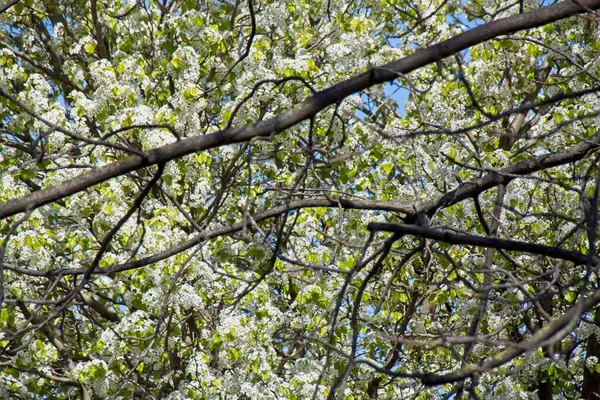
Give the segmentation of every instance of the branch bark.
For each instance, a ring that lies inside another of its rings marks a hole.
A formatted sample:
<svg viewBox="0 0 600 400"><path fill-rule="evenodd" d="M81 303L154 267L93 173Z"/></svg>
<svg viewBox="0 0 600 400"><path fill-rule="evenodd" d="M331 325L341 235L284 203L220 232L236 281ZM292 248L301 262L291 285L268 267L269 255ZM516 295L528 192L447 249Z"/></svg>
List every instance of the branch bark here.
<svg viewBox="0 0 600 400"><path fill-rule="evenodd" d="M396 79L399 74L404 74L496 37L540 26L575 15L600 8L600 0L578 0L561 2L526 13L501 19L485 24L425 49L421 49L408 56L355 76L317 93L295 107L275 117L249 125L222 130L209 134L190 138L149 151L145 157L135 156L97 168L61 184L38 191L0 205L0 219L45 205L86 189L107 180L139 169L151 165L167 162L197 152L230 144L247 141L255 137L263 137L278 133L312 117L327 107L337 103L350 95L375 85Z"/></svg>
<svg viewBox="0 0 600 400"><path fill-rule="evenodd" d="M451 244L471 245L475 246L512 251L518 251L526 253L542 255L573 262L577 265L584 265L589 261L587 255L574 251L532 243L494 237L486 237L474 235L452 233L447 231L431 229L413 225L386 223L370 223L367 229L371 232L375 232L379 231L390 232L400 235L411 235L439 241Z"/></svg>
<svg viewBox="0 0 600 400"><path fill-rule="evenodd" d="M546 344L547 341L555 342L569 333L571 329L566 329L584 313L597 305L600 301L600 290L597 290L588 297L584 298L558 318L554 319L543 328L534 333L529 340L521 342L519 346L510 348L488 359L484 362L477 364L471 364L451 373L441 375L439 374L431 374L425 375L422 379L423 384L432 386L459 381L483 372L490 371L506 363L524 353Z"/></svg>
<svg viewBox="0 0 600 400"><path fill-rule="evenodd" d="M296 201L278 206L253 216L255 222L261 222L292 210L311 207L337 207L353 209L394 211L404 213L407 221L415 220L418 214L424 214L431 215L440 209L454 205L468 198L472 198L489 189L501 184L505 184L519 176L525 176L541 170L574 162L582 159L592 152L597 151L600 146L600 133L586 141L560 152L546 155L521 161L511 166L495 172L490 173L476 180L462 185L431 201L422 203L416 207L407 204L391 202L364 200L330 199L309 199ZM112 274L123 271L138 268L162 260L189 249L205 240L242 230L248 223L239 222L230 226L202 233L187 241L166 251L131 262L102 269L95 269L93 274ZM31 271L12 265L6 264L5 269L34 276L78 275L84 273L85 268L71 269L67 270Z"/></svg>

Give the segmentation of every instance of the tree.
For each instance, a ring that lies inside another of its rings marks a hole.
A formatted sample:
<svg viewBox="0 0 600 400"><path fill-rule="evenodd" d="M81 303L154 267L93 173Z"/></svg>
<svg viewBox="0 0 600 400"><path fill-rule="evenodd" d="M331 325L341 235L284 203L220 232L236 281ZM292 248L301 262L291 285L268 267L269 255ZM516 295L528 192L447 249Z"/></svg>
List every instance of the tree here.
<svg viewBox="0 0 600 400"><path fill-rule="evenodd" d="M598 398L600 377L598 219L600 134L598 0L533 1L443 0L182 1L21 0L0 5L0 231L0 387L4 398L332 399L395 398Z"/></svg>

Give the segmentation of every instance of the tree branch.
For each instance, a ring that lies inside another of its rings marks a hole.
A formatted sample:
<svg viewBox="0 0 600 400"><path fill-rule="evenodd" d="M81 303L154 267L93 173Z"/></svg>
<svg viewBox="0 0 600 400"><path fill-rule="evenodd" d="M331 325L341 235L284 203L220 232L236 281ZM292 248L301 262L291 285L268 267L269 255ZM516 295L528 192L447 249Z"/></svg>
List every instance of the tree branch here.
<svg viewBox="0 0 600 400"><path fill-rule="evenodd" d="M585 265L588 261L588 256L579 252L539 244L517 241L515 240L464 234L460 234L413 225L386 223L369 223L367 229L371 232L383 231L384 232L391 232L400 235L411 235L439 241L451 244L459 244L521 252L541 255L573 262L577 265Z"/></svg>
<svg viewBox="0 0 600 400"><path fill-rule="evenodd" d="M501 19L485 24L425 49L421 49L408 56L355 76L317 93L295 107L275 117L249 125L222 130L211 134L194 137L149 151L145 157L135 156L97 168L56 186L50 187L0 205L0 219L42 206L86 189L99 183L153 164L164 163L197 152L234 143L244 142L255 137L268 136L280 132L314 116L319 112L353 94L375 85L396 79L399 72L405 74L473 46L498 36L540 26L591 10L600 9L600 0L581 0L576 2L570 1L561 2L529 12Z"/></svg>
<svg viewBox="0 0 600 400"><path fill-rule="evenodd" d="M488 359L484 362L477 364L471 364L451 373L441 375L437 374L427 374L422 379L422 383L429 386L432 386L459 381L475 375L481 372L489 371L508 362L513 359L526 352L542 346L547 340L556 341L567 335L570 329L563 329L568 327L572 322L578 319L581 315L595 306L600 302L600 289L595 291L588 297L582 299L574 306L562 315L552 321L532 335L530 339L524 341L518 346L509 348L499 354Z"/></svg>

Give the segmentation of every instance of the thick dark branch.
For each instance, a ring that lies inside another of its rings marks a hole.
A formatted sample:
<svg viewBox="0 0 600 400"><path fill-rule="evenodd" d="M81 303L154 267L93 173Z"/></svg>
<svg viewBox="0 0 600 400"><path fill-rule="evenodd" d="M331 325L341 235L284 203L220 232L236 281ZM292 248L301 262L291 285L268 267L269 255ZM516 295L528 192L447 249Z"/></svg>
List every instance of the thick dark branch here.
<svg viewBox="0 0 600 400"><path fill-rule="evenodd" d="M445 208L469 198L472 198L485 191L502 183L506 184L517 176L524 176L545 169L573 162L582 159L590 153L597 150L600 145L600 133L586 141L560 152L521 161L509 167L486 175L475 181L466 183L434 200L423 203L415 207L406 204L389 202L364 200L330 199L311 199L295 201L287 205L281 205L253 216L255 222L261 222L268 219L296 209L312 207L337 207L353 209L395 211L406 214L408 220L415 219L419 213L431 215L441 208ZM189 249L205 240L239 231L246 226L242 221L230 226L208 231L166 251L131 262L102 269L95 269L93 274L108 274L138 268L162 260ZM39 271L29 270L5 263L5 268L12 271L36 276L51 276L60 274L75 275L82 274L85 268L81 268L65 270Z"/></svg>
<svg viewBox="0 0 600 400"><path fill-rule="evenodd" d="M519 176L525 176L546 169L575 162L584 158L591 153L597 151L600 146L600 134L596 134L590 138L576 145L562 151L520 161L509 167L488 174L472 182L466 183L432 201L426 202L417 207L416 212L424 214L431 215L441 208L445 208L477 195L500 184L506 184L512 180Z"/></svg>
<svg viewBox="0 0 600 400"><path fill-rule="evenodd" d="M396 79L399 73L405 74L436 61L498 36L540 26L591 10L600 9L600 0L578 0L561 2L526 13L513 16L491 22L425 49L419 50L408 56L385 65L355 76L339 83L312 96L297 106L273 118L242 127L231 128L213 133L188 139L149 151L146 157L133 156L121 161L98 168L56 186L50 187L0 205L0 219L56 201L114 177L125 174L150 165L167 162L189 154L229 144L247 141L255 137L268 136L291 127L304 120L312 117L327 107L337 103L352 94L378 84Z"/></svg>
<svg viewBox="0 0 600 400"><path fill-rule="evenodd" d="M1 6L0 7L0 13L2 13L6 11L19 2L19 0L10 0L5 4Z"/></svg>
<svg viewBox="0 0 600 400"><path fill-rule="evenodd" d="M586 141L560 152L520 161L514 165L486 175L475 181L464 184L437 199L423 203L416 207L412 207L407 204L365 200L349 200L313 199L296 201L289 204L276 207L253 216L257 223L292 210L309 207L338 207L356 209L397 211L405 214L410 218L414 218L419 213L431 215L441 208L445 208L477 195L501 183L506 183L518 176L524 176L548 168L566 164L582 159L591 152L598 149L600 142L600 133ZM167 251L124 264L103 269L95 269L94 274L107 274L141 267L170 257L188 249L208 239L239 231L245 227L243 221L230 226L203 233L186 242L172 248ZM9 264L5 267L16 272L42 276L49 276L57 274L82 274L84 269L59 270L49 271L29 271Z"/></svg>
<svg viewBox="0 0 600 400"><path fill-rule="evenodd" d="M459 244L521 252L541 255L573 262L577 265L583 265L587 263L588 259L587 255L574 251L538 244L507 239L464 234L458 234L447 231L439 230L413 225L386 223L370 223L367 228L371 232L375 232L379 231L390 232L400 235L411 235L439 241L451 244Z"/></svg>

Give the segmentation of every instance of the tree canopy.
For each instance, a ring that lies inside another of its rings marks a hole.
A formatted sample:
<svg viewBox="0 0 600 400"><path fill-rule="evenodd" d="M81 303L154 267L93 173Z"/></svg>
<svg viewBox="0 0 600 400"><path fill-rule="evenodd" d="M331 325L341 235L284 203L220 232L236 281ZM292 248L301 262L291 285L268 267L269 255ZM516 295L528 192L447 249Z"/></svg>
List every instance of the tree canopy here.
<svg viewBox="0 0 600 400"><path fill-rule="evenodd" d="M467 399L596 399L600 393L600 304L598 207L600 194L600 12L600 0L418 0L11 0L0 3L0 390L4 399Z"/></svg>

